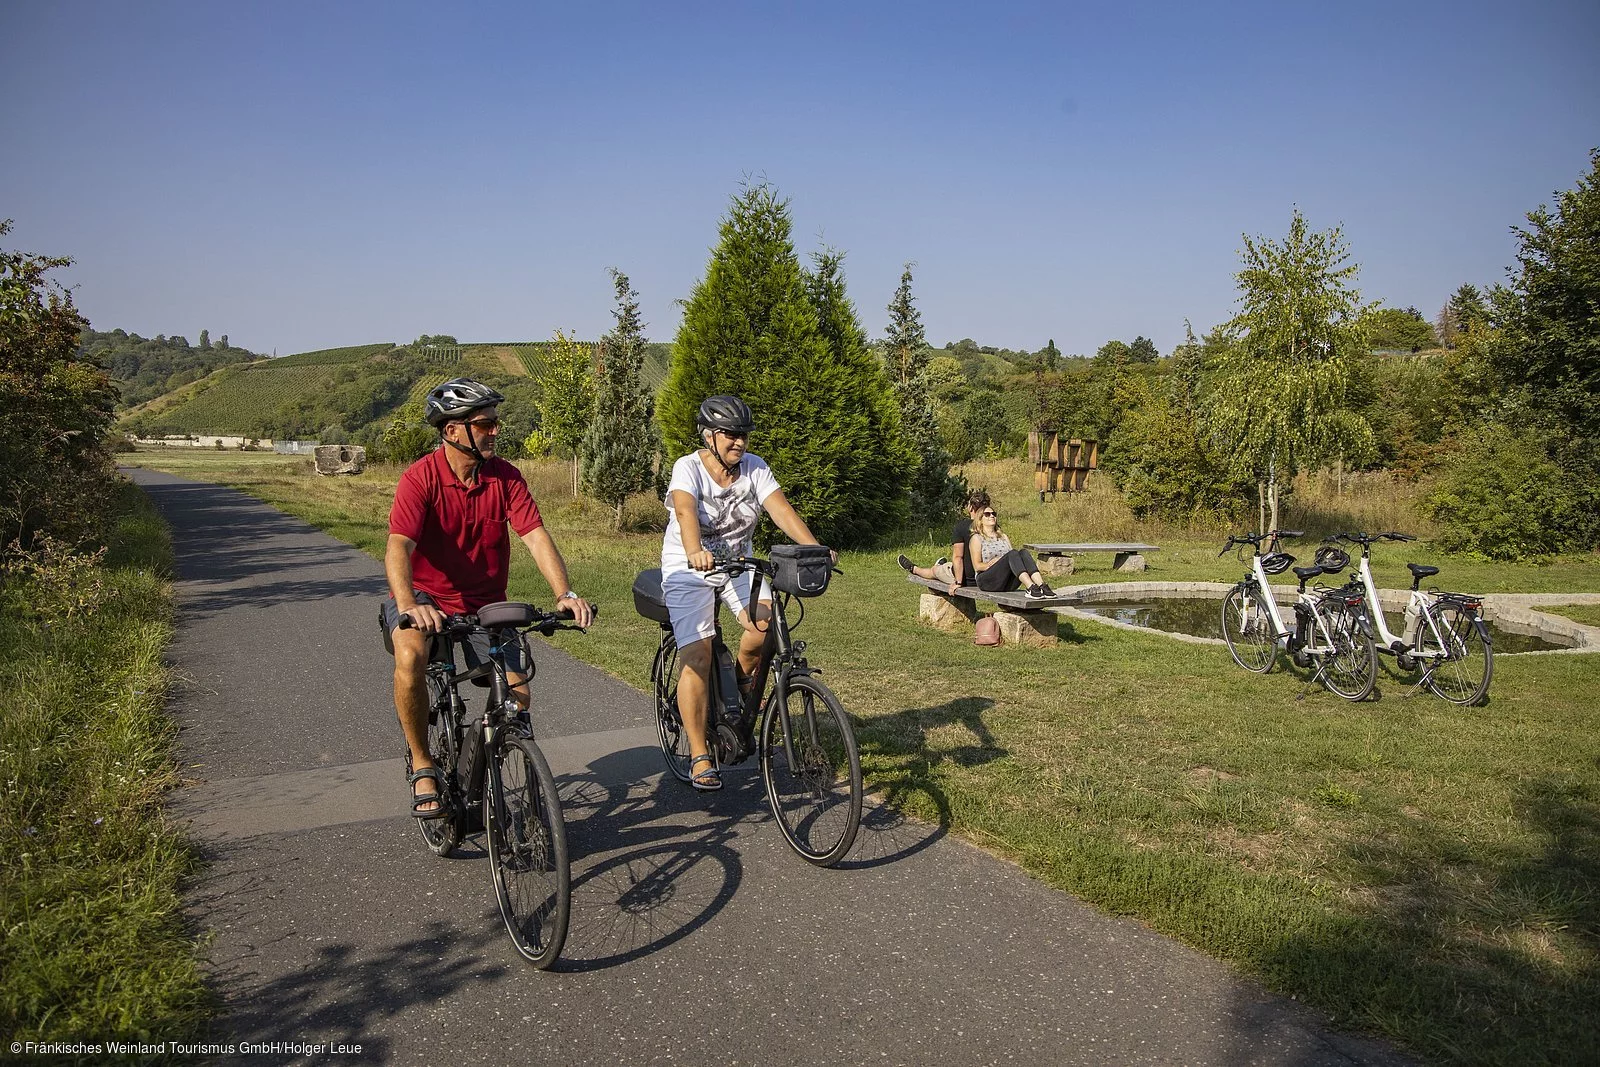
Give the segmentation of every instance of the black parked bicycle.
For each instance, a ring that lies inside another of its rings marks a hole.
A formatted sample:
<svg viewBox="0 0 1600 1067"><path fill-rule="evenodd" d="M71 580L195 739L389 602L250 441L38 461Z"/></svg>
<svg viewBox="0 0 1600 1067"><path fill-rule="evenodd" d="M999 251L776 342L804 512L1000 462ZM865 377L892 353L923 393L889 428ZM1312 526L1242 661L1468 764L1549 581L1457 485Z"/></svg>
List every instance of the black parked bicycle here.
<svg viewBox="0 0 1600 1067"><path fill-rule="evenodd" d="M708 691L707 742L719 764L737 764L756 754L764 780L768 799L785 840L801 857L818 866L833 867L849 852L859 826L864 796L857 742L848 717L834 693L818 679L805 658L806 642L793 640L787 611L792 599L821 595L832 572L828 551L814 546L777 546L770 561L752 557L719 560L708 573L734 576L749 572L767 576L773 586L773 617L748 697L741 699L733 656L724 642L719 617L712 641L713 663ZM670 771L683 782L691 780L690 747L677 706L678 651L662 594L660 569L642 572L633 586L636 611L661 625L663 633L652 668L660 743Z"/></svg>
<svg viewBox="0 0 1600 1067"><path fill-rule="evenodd" d="M563 818L554 778L533 736L528 711L516 702L507 679L505 650L521 643L531 679L535 666L526 651L526 632L548 635L560 629L580 629L566 616L546 613L526 603L500 602L483 607L476 614L448 615L425 676L429 697L428 749L441 775L435 782L445 815L416 821L431 851L448 857L466 835L485 830L497 900L508 932L519 953L540 970L556 961L566 938L570 904L570 872ZM457 670L460 646L478 634L489 637L489 661L469 669ZM467 682L490 690L481 714L471 714L459 688ZM410 617L402 617L400 626L410 626Z"/></svg>

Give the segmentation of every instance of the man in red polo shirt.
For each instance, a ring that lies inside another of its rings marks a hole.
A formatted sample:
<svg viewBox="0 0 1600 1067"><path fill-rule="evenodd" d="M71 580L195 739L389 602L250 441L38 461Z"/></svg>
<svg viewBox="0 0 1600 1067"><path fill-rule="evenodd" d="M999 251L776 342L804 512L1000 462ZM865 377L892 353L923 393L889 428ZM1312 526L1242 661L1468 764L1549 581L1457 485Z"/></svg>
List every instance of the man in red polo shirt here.
<svg viewBox="0 0 1600 1067"><path fill-rule="evenodd" d="M432 634L439 632L447 614L473 612L487 604L505 600L510 559L508 523L526 545L555 596L555 607L583 627L592 623L593 609L571 589L563 560L517 467L495 455L502 394L471 379L454 379L429 392L424 417L441 432L442 445L412 464L400 478L391 512L385 562L390 594L382 613L395 653L394 698L400 724L411 752L412 814L420 818L439 818L445 812L437 801L439 773L432 763L426 740L428 710L424 678ZM527 707L526 670L518 649L507 654L508 679L518 702ZM410 617L412 627L399 629L400 616Z"/></svg>

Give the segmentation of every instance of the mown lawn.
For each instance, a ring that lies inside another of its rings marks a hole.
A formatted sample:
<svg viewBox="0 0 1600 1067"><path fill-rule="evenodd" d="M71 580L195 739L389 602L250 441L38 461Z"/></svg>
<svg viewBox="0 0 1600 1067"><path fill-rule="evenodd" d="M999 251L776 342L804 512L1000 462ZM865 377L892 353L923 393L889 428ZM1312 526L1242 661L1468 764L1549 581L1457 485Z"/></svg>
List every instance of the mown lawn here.
<svg viewBox="0 0 1600 1067"><path fill-rule="evenodd" d="M1342 1025L1387 1035L1431 1060L1480 1063L1600 1062L1600 744L1594 725L1600 656L1499 657L1488 706L1462 710L1383 675L1378 700L1356 706L1305 688L1303 674L1281 670L1264 678L1237 670L1221 650L1075 621L1054 650L984 649L916 622L917 594L892 561L897 550L927 561L946 550L941 531L925 543L843 556L844 577L808 608L801 635L856 719L871 784L881 797L1015 859L1042 879L1112 912L1134 916L1332 1014ZM606 510L569 499L563 464L526 466L579 590L602 604L602 623L560 645L642 688L658 631L631 611L630 580L659 554L659 501L630 502L625 533L611 533ZM1159 545L1148 578L1232 581L1241 566L1216 557L1223 533L1137 524L1106 490L1039 503L1019 463L970 468L997 496L1014 540L1143 539ZM137 455L137 461L238 486L379 555L395 469L376 469L354 479L315 478L305 461L252 455ZM1600 559L1590 555L1537 566L1485 565L1440 556L1423 542L1377 556L1379 583L1399 586L1405 558L1442 564L1449 585L1480 591L1600 591ZM1292 519L1317 532L1414 527L1407 501L1381 494L1314 498ZM524 555L513 567L512 595L540 601L548 595ZM1110 557L1087 557L1073 581L1110 580Z"/></svg>

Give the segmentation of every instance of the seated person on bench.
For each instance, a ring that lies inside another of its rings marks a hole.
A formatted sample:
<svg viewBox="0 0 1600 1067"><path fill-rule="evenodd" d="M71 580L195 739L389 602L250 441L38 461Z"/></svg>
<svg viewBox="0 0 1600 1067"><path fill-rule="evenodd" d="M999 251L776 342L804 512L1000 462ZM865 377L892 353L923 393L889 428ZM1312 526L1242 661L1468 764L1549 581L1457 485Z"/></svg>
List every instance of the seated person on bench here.
<svg viewBox="0 0 1600 1067"><path fill-rule="evenodd" d="M1025 586L1027 599L1038 600L1053 598L1057 594L1044 580L1032 555L1027 549L1014 549L1008 536L1001 531L993 506L981 510L978 517L978 526L969 543L969 558L973 561L977 587L988 592L1009 592Z"/></svg>
<svg viewBox="0 0 1600 1067"><path fill-rule="evenodd" d="M905 554L898 556L897 561L902 568L919 578L944 582L948 587L948 592L954 594L960 586L973 584L973 568L967 564L967 551L976 521L980 513L992 505L986 490L980 488L970 491L965 502L969 517L958 522L953 529L950 556L937 562L931 567L916 566Z"/></svg>

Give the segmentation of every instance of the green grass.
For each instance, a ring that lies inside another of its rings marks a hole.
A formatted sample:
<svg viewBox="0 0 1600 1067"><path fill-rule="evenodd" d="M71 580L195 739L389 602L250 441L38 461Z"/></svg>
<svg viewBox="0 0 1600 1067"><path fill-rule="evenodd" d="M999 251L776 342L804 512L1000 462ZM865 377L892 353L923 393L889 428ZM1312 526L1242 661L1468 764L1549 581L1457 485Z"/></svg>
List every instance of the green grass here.
<svg viewBox="0 0 1600 1067"><path fill-rule="evenodd" d="M170 550L165 529L142 493L129 486L109 507L123 509L116 537L102 568L55 564L46 578L9 583L0 603L0 687L8 696L0 732L0 931L0 1033L24 1040L173 1040L199 1036L212 1007L180 912L179 883L198 863L186 840L162 814L161 796L177 783L173 750L177 730L162 710L168 675L161 659L171 637ZM94 607L66 615L65 605L86 603Z"/></svg>
<svg viewBox="0 0 1600 1067"><path fill-rule="evenodd" d="M800 635L856 719L870 784L881 797L1019 862L1043 881L1192 944L1283 993L1326 1009L1341 1025L1388 1036L1432 1061L1545 1063L1600 1062L1600 745L1593 723L1600 657L1505 657L1498 661L1489 705L1469 710L1445 704L1384 673L1380 700L1354 706L1318 690L1299 700L1304 674L1246 675L1219 650L1084 622L1065 625L1054 650L984 649L916 622L917 594L892 561L899 549L926 561L946 551L941 530L922 543L846 555L829 595L809 603ZM623 534L609 532L607 509L568 497L563 463L523 464L579 590L602 604L602 621L587 635L560 635L559 645L642 689L659 630L631 610L631 577L657 560L663 508L655 499L630 501ZM1223 530L1136 523L1100 479L1089 493L1039 503L1021 463L973 465L968 478L993 490L1014 540L1140 540L1162 545L1145 577L1232 581L1241 565L1216 558ZM233 454L149 459L241 487L379 556L396 470L379 468L354 479L315 479L301 461ZM1588 555L1539 566L1466 564L1419 544L1378 558L1379 582L1399 585L1405 557L1443 563L1449 584L1481 590L1600 590L1600 560ZM1376 483L1349 499L1301 494L1302 514L1335 530L1358 521L1379 530L1413 523L1406 500ZM524 553L515 554L510 595L538 601L549 596ZM1076 581L1113 580L1110 555L1085 557Z"/></svg>
<svg viewBox="0 0 1600 1067"><path fill-rule="evenodd" d="M1585 625L1600 627L1600 605L1564 605L1556 607L1539 607L1540 611L1562 616Z"/></svg>

